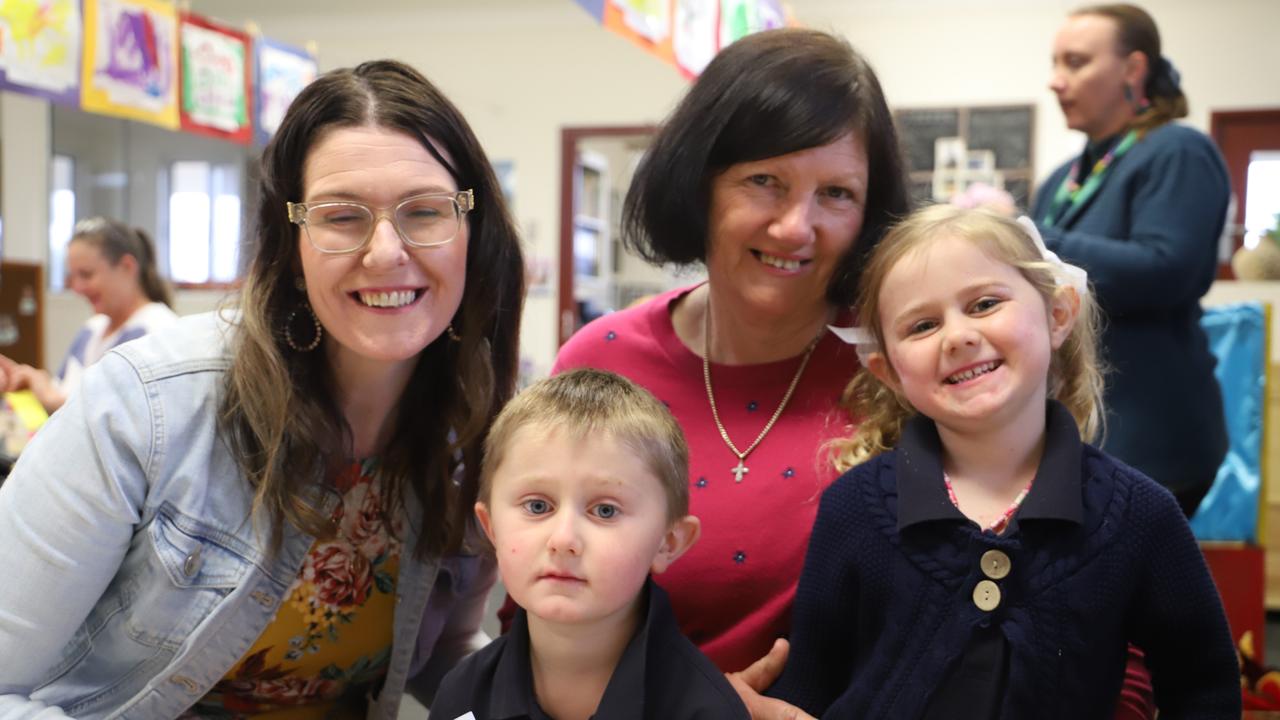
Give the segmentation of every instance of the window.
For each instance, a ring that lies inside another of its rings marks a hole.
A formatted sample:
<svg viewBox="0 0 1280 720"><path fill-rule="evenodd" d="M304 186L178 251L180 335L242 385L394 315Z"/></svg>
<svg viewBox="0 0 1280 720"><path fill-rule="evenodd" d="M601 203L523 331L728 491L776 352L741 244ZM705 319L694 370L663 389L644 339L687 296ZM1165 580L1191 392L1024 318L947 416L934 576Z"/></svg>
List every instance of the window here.
<svg viewBox="0 0 1280 720"><path fill-rule="evenodd" d="M159 272L179 286L232 283L240 267L241 218L253 211L247 193L258 152L254 149L216 138L171 131L141 123L86 113L74 108L54 104L51 109L49 283L52 290L64 288L65 250L75 221L102 215L142 229L154 239Z"/></svg>
<svg viewBox="0 0 1280 720"><path fill-rule="evenodd" d="M59 290L64 287L66 275L66 250L75 222L76 194L74 184L74 161L69 155L56 155L52 156L49 176L51 185L49 203L50 214L49 231L50 256L49 269L49 284L51 289Z"/></svg>
<svg viewBox="0 0 1280 720"><path fill-rule="evenodd" d="M178 161L170 165L168 215L168 238L169 274L174 282L195 284L231 282L237 275L239 255L239 235L241 204L238 190L240 183L238 168L230 164L217 164L201 161Z"/></svg>
<svg viewBox="0 0 1280 720"><path fill-rule="evenodd" d="M1247 172L1245 208L1245 230L1244 245L1248 248L1256 247L1263 234L1276 227L1280 219L1280 151L1254 151L1251 155Z"/></svg>

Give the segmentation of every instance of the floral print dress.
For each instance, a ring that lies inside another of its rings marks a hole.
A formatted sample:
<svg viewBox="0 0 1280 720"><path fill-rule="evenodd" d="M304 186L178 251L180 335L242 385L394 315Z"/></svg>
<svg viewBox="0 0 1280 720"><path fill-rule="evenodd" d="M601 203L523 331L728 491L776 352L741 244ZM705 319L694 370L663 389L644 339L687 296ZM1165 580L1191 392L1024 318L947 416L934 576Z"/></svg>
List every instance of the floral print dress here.
<svg viewBox="0 0 1280 720"><path fill-rule="evenodd" d="M400 555L401 518L389 529L382 516L382 495L375 459L354 462L341 472L335 482L342 499L332 512L338 531L333 539L318 541L311 548L298 575L272 621L241 661L182 717L246 718L265 717L274 720L300 720L330 716L336 700L351 690L362 693L385 674L390 656L396 581Z"/></svg>

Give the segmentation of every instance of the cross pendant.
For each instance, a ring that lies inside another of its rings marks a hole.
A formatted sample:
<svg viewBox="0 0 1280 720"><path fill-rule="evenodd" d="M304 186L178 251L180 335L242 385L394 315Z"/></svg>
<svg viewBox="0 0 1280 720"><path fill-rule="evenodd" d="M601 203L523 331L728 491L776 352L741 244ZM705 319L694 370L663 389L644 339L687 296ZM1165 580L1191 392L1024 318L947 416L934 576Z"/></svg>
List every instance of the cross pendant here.
<svg viewBox="0 0 1280 720"><path fill-rule="evenodd" d="M745 465L745 460L739 457L739 461L736 467L731 470L735 476L735 482L739 483L742 482L743 475L749 473L749 469Z"/></svg>

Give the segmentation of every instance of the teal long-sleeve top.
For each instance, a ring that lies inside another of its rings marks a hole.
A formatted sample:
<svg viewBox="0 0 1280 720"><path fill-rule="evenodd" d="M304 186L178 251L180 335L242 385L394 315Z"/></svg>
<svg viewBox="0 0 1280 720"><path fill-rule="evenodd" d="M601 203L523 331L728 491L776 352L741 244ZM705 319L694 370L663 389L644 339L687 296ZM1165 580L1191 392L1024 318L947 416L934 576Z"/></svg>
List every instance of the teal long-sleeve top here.
<svg viewBox="0 0 1280 720"><path fill-rule="evenodd" d="M1069 161L1053 172L1038 190L1032 212L1049 248L1069 262L1085 267L1106 319L1100 348L1108 367L1106 401L1108 412L1104 450L1177 492L1210 485L1226 451L1227 442L1220 390L1213 376L1215 361L1201 326L1200 298L1207 292L1216 274L1218 242L1225 222L1230 193L1227 170L1215 146L1205 135L1191 128L1168 123L1149 132L1113 164L1097 193L1081 205L1068 209L1050 228L1043 222L1055 194L1073 164ZM1095 159L1121 138L1117 135L1086 150Z"/></svg>

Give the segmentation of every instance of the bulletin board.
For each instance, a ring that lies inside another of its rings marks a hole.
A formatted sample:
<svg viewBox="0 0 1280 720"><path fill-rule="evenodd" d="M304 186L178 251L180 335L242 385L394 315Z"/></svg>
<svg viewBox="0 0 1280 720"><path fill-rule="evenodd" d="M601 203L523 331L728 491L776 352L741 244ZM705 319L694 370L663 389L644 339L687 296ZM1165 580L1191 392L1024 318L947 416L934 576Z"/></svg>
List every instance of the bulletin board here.
<svg viewBox="0 0 1280 720"><path fill-rule="evenodd" d="M44 368L43 355L43 326L44 296L43 265L3 260L0 264L0 353L17 362L30 365L37 368Z"/></svg>
<svg viewBox="0 0 1280 720"><path fill-rule="evenodd" d="M908 169L913 201L946 200L947 189L962 190L969 178L997 176L1004 188L1012 194L1019 207L1024 210L1029 206L1033 191L1035 107L1031 105L1003 105L962 107L900 108L894 112ZM939 157L938 153L956 147L961 148L966 156L954 159ZM957 173L940 187L938 173Z"/></svg>

